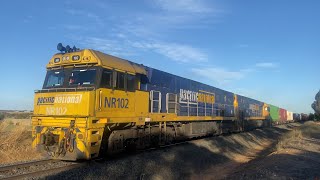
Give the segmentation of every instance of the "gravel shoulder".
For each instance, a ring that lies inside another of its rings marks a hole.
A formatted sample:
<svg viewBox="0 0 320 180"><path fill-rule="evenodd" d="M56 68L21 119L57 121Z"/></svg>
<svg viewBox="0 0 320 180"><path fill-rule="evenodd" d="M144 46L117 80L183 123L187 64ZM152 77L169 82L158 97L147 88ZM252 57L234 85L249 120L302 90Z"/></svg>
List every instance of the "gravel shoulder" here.
<svg viewBox="0 0 320 180"><path fill-rule="evenodd" d="M303 125L296 123L281 125L273 128L259 129L248 132L202 139L192 141L188 143L167 148L154 150L132 155L124 154L117 158L101 162L93 161L84 167L63 172L53 175L45 177L45 179L167 179L269 179L305 179L318 177L318 172L320 172L319 141L320 126L312 122L309 122Z"/></svg>

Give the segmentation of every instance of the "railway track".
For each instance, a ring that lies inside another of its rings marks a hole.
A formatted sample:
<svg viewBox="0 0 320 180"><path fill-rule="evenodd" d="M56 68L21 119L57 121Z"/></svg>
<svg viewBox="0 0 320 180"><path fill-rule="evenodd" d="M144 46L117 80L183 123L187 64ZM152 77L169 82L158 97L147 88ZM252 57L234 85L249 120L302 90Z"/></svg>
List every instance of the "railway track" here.
<svg viewBox="0 0 320 180"><path fill-rule="evenodd" d="M38 161L33 161L25 163L9 165L0 167L0 179L7 179L5 180L14 179L18 179L31 178L40 177L43 175L47 175L57 173L75 168L81 167L82 166L86 163L69 162L57 160L40 160Z"/></svg>
<svg viewBox="0 0 320 180"><path fill-rule="evenodd" d="M48 175L56 174L61 172L66 171L73 169L82 167L91 162L71 162L58 160L46 159L44 160L32 161L30 162L15 164L4 166L0 166L0 180L23 179L32 179L40 177L44 177ZM183 142L173 143L175 144L162 145L158 147L154 147L134 152L137 153L143 153L143 152L156 150L173 146L190 143L189 141L181 141ZM93 160L93 162L105 162L107 159L100 158L98 159Z"/></svg>

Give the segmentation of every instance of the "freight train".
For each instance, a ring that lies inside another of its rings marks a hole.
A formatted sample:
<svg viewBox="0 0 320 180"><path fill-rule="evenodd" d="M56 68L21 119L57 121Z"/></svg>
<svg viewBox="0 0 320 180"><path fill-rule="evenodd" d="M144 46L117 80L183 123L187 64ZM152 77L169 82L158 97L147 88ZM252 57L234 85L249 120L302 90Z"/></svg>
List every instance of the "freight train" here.
<svg viewBox="0 0 320 180"><path fill-rule="evenodd" d="M116 57L91 49L80 50L76 48L64 47L59 43L58 48L61 52L54 55L46 66L47 71L42 90L35 90L34 105L34 113L32 119L32 145L40 151L49 154L52 158L68 160L91 159L133 149L140 149L173 143L179 141L197 137L244 131L255 128L301 119L300 115L272 105L182 77Z"/></svg>

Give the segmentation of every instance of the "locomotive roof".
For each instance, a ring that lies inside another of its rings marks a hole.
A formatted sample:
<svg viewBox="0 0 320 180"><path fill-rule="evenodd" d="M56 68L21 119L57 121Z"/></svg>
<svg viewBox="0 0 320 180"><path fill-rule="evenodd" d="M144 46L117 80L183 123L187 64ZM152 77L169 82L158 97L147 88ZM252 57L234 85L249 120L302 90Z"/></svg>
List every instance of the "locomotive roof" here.
<svg viewBox="0 0 320 180"><path fill-rule="evenodd" d="M125 72L137 74L142 74L146 75L147 73L144 66L130 61L113 56L103 53L102 52L90 49L86 49L75 52L65 53L58 53L56 54L52 57L47 65L47 69L64 66L65 67L69 66L92 65L102 66L110 69L114 69L119 70Z"/></svg>

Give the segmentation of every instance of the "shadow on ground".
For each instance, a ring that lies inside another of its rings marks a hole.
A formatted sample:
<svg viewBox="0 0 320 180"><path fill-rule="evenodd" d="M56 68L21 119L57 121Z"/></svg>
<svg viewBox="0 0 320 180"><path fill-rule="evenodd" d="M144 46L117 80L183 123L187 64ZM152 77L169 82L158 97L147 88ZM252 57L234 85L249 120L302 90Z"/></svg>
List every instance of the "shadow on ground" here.
<svg viewBox="0 0 320 180"><path fill-rule="evenodd" d="M278 127L263 129L259 129L248 132L196 140L190 143L176 146L164 149L160 149L133 155L123 155L124 157L102 162L97 162L93 161L81 168L63 172L58 174L46 177L46 179L136 179L224 179L237 179L247 173L241 172L241 168L238 173L232 171L242 164L256 157L263 158L273 151L279 137L300 124L290 124ZM302 158L298 156L284 157L280 156L274 158ZM255 179L260 177L244 175L244 177ZM234 174L234 176L226 176L230 173ZM282 169L290 164L284 164ZM253 161L261 162L256 159Z"/></svg>
<svg viewBox="0 0 320 180"><path fill-rule="evenodd" d="M225 179L320 179L320 126L312 122L306 122L305 124L281 136L281 137L275 147L275 151L267 156L256 159L240 166L233 173L228 175Z"/></svg>
<svg viewBox="0 0 320 180"><path fill-rule="evenodd" d="M226 179L298 179L320 179L320 154L315 152L308 152L308 151L301 154L275 154L263 159L260 161L251 162L244 165L235 172L225 178Z"/></svg>

